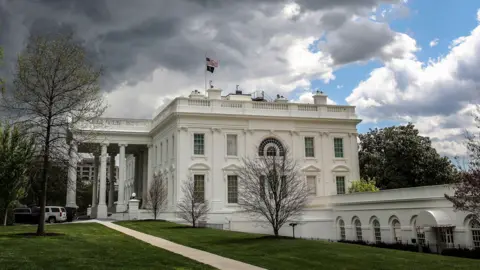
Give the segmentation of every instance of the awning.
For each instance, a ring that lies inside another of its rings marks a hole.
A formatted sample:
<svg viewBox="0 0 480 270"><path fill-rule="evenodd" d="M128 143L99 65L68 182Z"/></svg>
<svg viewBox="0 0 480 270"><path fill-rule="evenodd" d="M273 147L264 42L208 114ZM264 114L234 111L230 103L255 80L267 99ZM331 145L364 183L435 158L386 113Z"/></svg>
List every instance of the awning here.
<svg viewBox="0 0 480 270"><path fill-rule="evenodd" d="M441 210L424 210L419 213L417 217L416 225L422 228L425 227L451 227L455 226L452 220L449 215L445 212Z"/></svg>

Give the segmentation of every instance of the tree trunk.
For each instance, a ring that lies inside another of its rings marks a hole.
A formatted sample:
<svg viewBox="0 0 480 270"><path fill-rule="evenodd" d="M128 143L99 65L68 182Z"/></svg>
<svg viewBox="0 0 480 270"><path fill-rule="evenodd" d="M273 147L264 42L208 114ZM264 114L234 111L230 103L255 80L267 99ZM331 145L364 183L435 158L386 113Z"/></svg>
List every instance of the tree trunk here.
<svg viewBox="0 0 480 270"><path fill-rule="evenodd" d="M275 237L279 237L279 230L276 228L274 228L274 235Z"/></svg>
<svg viewBox="0 0 480 270"><path fill-rule="evenodd" d="M8 211L8 207L5 207L4 217L3 226L6 226L7 224Z"/></svg>
<svg viewBox="0 0 480 270"><path fill-rule="evenodd" d="M47 172L49 164L50 136L51 128L50 121L51 117L49 117L49 122L47 126L45 145L43 160L43 168L41 181L40 204L40 213L38 223L37 231L37 235L43 235L45 232L45 210L46 206L47 186L47 178L48 176Z"/></svg>

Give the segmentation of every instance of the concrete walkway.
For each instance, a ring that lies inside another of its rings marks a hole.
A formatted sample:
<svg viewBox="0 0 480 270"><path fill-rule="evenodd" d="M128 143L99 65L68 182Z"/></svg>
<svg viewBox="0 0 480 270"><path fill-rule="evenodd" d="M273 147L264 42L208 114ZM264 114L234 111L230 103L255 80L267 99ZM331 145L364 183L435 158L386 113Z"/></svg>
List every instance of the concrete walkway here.
<svg viewBox="0 0 480 270"><path fill-rule="evenodd" d="M106 221L96 221L99 223L107 227L115 230L155 246L194 260L214 267L218 269L235 270L261 270L262 268L227 258L207 252L184 246L164 239L140 232Z"/></svg>

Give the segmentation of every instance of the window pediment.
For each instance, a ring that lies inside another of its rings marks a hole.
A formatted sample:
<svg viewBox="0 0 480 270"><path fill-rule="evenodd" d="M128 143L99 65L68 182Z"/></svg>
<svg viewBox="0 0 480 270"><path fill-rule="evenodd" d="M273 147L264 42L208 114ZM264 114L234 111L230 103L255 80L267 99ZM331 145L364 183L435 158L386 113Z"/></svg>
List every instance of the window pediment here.
<svg viewBox="0 0 480 270"><path fill-rule="evenodd" d="M335 166L332 170L334 172L348 172L350 171L348 167L344 165L339 165Z"/></svg>
<svg viewBox="0 0 480 270"><path fill-rule="evenodd" d="M313 165L308 165L310 166L305 166L302 170L302 171L307 172L319 172L322 170L318 167Z"/></svg>
<svg viewBox="0 0 480 270"><path fill-rule="evenodd" d="M242 168L235 164L231 164L229 165L228 165L222 168L223 171L237 171L241 169Z"/></svg>
<svg viewBox="0 0 480 270"><path fill-rule="evenodd" d="M210 168L207 164L203 163L196 163L192 164L189 168L191 170L210 170Z"/></svg>

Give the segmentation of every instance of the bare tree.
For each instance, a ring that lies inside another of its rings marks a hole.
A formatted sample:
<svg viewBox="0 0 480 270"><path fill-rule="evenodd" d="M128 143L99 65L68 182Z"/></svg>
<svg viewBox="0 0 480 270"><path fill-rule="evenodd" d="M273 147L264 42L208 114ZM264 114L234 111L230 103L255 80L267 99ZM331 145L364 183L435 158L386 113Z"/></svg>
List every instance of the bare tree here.
<svg viewBox="0 0 480 270"><path fill-rule="evenodd" d="M70 36L38 37L31 38L25 50L19 55L16 68L14 83L14 89L5 93L1 102L1 108L18 122L25 124L39 145L38 154L42 159L42 170L40 178L40 214L37 232L38 236L44 234L44 223L46 198L50 164L63 165L69 169L76 169L68 161L72 155L72 143L79 143L93 134L87 134L75 128L81 123L90 122L102 115L105 109L98 82L102 72L90 63L86 56L85 49Z"/></svg>
<svg viewBox="0 0 480 270"><path fill-rule="evenodd" d="M167 201L168 191L166 183L166 180L161 172L157 174L154 174L153 179L150 186L148 190L147 199L147 205L150 210L153 213L155 221L159 213L166 207Z"/></svg>
<svg viewBox="0 0 480 270"><path fill-rule="evenodd" d="M178 205L179 212L177 214L179 217L192 224L193 227L197 227L199 221L205 220L206 216L210 210L209 206L209 202L205 199L203 178L196 179L189 177L182 186L183 197Z"/></svg>
<svg viewBox="0 0 480 270"><path fill-rule="evenodd" d="M239 172L238 205L247 213L251 216L252 220L266 220L272 227L274 235L278 237L280 228L290 219L299 216L308 202L309 196L309 190L305 179L301 175L296 163L289 155L287 148L270 156L268 154L257 158L243 158L242 162L243 164Z"/></svg>
<svg viewBox="0 0 480 270"><path fill-rule="evenodd" d="M480 144L479 135L473 133L473 132L465 131L466 145L468 156L466 157L455 157L460 171L454 184L454 195L452 196L445 194L446 199L452 202L455 209L458 210L472 213L475 219L480 220ZM480 129L480 105L477 105L477 112L473 116L476 123L476 127Z"/></svg>

